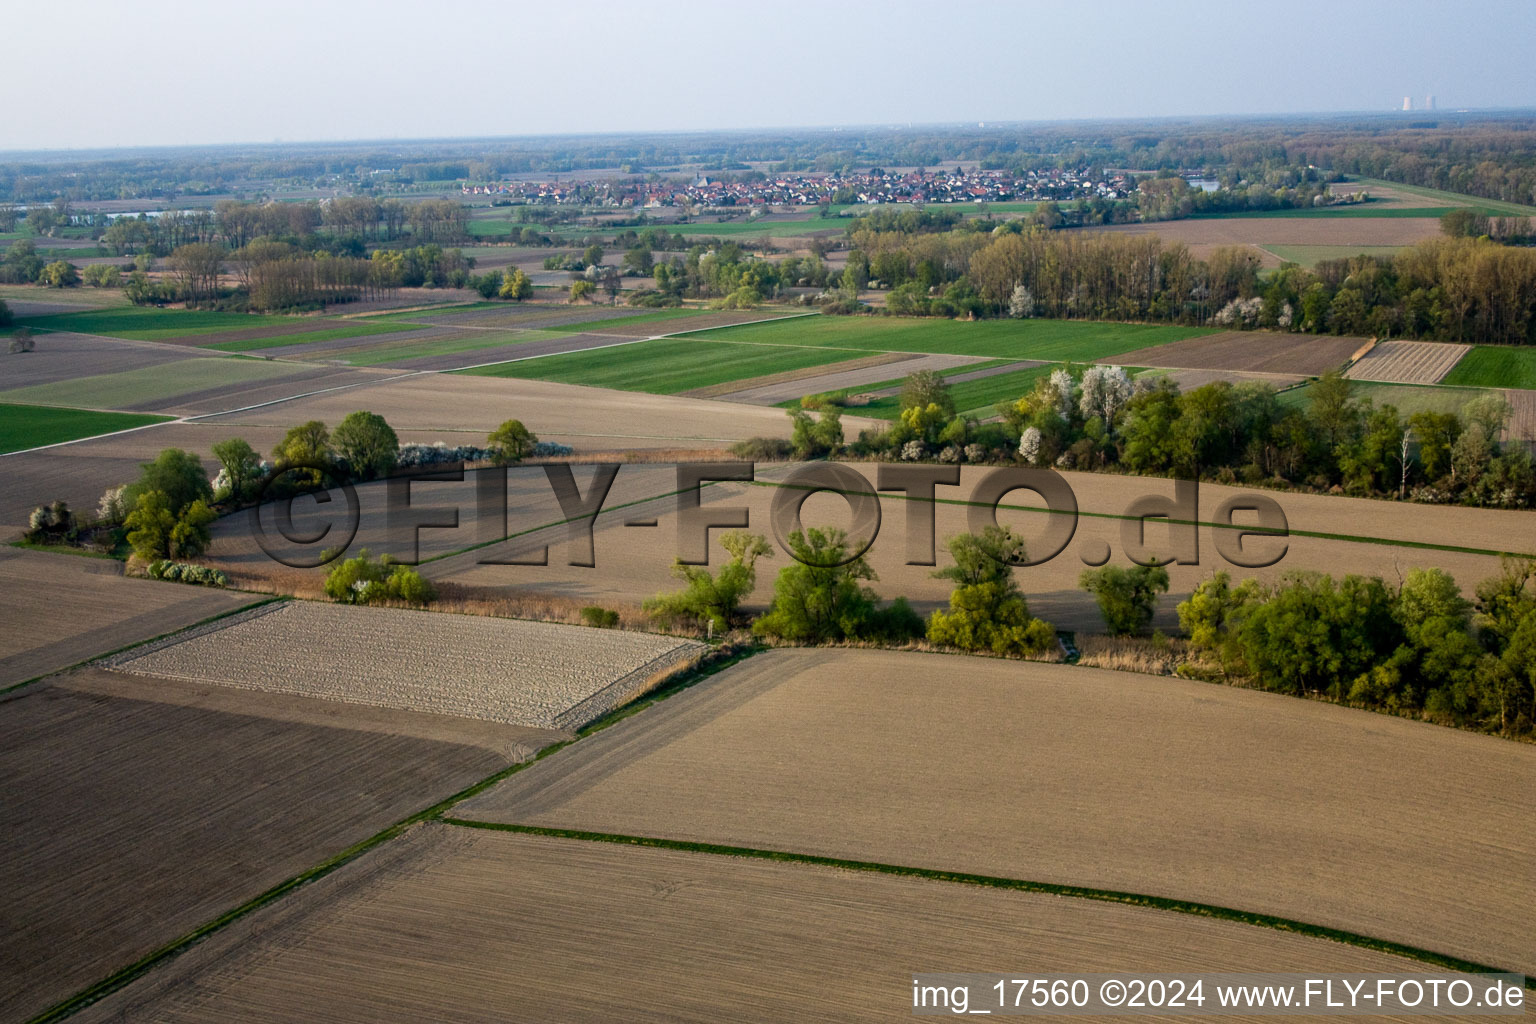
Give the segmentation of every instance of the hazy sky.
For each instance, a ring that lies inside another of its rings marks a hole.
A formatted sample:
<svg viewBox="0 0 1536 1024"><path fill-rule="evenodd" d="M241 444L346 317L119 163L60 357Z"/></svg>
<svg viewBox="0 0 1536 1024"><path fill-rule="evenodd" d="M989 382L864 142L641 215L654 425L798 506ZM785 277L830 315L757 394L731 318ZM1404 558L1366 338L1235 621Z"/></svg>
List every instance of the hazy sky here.
<svg viewBox="0 0 1536 1024"><path fill-rule="evenodd" d="M1441 108L1536 106L1536 3L1531 0L1256 2L1245 0L1056 0L1052 2L700 3L669 0L615 4L492 0L475 5L393 0L273 0L257 4L76 0L64 22L46 17L5 49L7 97L0 107L0 149L14 149L779 126L1397 109L1408 94L1417 106L1432 92Z"/></svg>

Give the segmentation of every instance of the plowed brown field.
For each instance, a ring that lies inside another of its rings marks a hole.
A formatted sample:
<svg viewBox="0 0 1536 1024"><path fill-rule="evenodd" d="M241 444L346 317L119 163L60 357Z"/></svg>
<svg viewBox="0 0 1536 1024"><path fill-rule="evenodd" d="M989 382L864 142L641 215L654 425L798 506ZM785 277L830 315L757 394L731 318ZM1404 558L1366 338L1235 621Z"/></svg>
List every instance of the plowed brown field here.
<svg viewBox="0 0 1536 1024"><path fill-rule="evenodd" d="M0 937L0 1018L26 1019L252 897L559 738L561 734L307 700L131 677L91 669L54 678L0 701L0 776L7 780L0 825L7 839L0 874L6 905Z"/></svg>
<svg viewBox="0 0 1536 1024"><path fill-rule="evenodd" d="M204 1024L296 1024L321 1019L342 1024L442 1018L487 1024L509 1020L718 1021L888 1021L912 1015L906 970L965 971L1000 962L1023 963L1040 972L1198 970L1412 972L1411 961L1277 931L1156 911L918 880L669 851L428 825L240 923L80 1016L83 1022L127 1019Z"/></svg>
<svg viewBox="0 0 1536 1024"><path fill-rule="evenodd" d="M455 817L729 844L1088 886L1188 899L1308 921L1526 972L1536 969L1536 939L1524 910L1536 896L1536 852L1526 840L1536 807L1536 746L1271 694L1075 667L893 651L770 651L535 765L455 809Z"/></svg>

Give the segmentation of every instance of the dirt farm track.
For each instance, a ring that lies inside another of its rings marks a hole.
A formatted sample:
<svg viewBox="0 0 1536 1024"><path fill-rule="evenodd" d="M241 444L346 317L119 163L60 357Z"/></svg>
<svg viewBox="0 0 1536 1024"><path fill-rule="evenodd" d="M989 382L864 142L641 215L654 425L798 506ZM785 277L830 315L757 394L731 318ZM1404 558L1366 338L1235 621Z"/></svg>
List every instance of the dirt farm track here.
<svg viewBox="0 0 1536 1024"><path fill-rule="evenodd" d="M455 810L455 817L771 849L1145 893L1269 913L1414 945L1509 969L1536 973L1536 941L1525 910L1536 897L1536 852L1527 841L1536 806L1536 747L1293 698L1197 683L1068 667L899 652L797 650L769 652L513 776Z"/></svg>

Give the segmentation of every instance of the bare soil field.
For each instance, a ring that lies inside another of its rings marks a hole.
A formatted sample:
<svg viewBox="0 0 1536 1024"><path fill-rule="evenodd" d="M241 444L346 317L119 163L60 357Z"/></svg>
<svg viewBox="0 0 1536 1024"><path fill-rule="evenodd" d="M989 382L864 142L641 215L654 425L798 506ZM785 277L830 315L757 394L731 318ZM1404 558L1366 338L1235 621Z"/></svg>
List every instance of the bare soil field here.
<svg viewBox="0 0 1536 1024"><path fill-rule="evenodd" d="M1205 258L1217 246L1250 245L1266 266L1279 266L1282 260L1260 247L1269 244L1287 245L1406 246L1440 235L1439 218L1389 217L1310 218L1306 217L1244 218L1197 219L1143 224L1097 226L1073 230L1137 235L1156 234L1166 242L1185 242L1196 257Z"/></svg>
<svg viewBox="0 0 1536 1024"><path fill-rule="evenodd" d="M1435 384L1442 380L1465 354L1470 350L1472 346L1436 342L1382 341L1349 368L1345 375L1356 380L1414 384Z"/></svg>
<svg viewBox="0 0 1536 1024"><path fill-rule="evenodd" d="M574 730L631 699L656 677L695 658L703 645L661 635L474 616L308 602L289 602L262 607L110 659L112 668L136 674L550 729ZM339 658L321 655L343 636L348 650Z"/></svg>
<svg viewBox="0 0 1536 1024"><path fill-rule="evenodd" d="M1220 370L1234 370L1292 375L1311 376L1341 367L1368 340L1363 338L1234 331L1228 331L1128 352L1098 362L1134 366Z"/></svg>
<svg viewBox="0 0 1536 1024"><path fill-rule="evenodd" d="M398 432L453 430L483 436L508 418L517 417L542 438L573 444L581 453L597 449L639 449L655 447L714 447L758 435L788 437L791 425L782 410L754 408L740 404L625 392L530 380L462 375L422 374L349 392L308 397L209 421L285 427L314 417L333 424L355 409L366 408L384 417ZM847 416L844 430L855 433L874 422Z"/></svg>
<svg viewBox="0 0 1536 1024"><path fill-rule="evenodd" d="M1523 910L1536 895L1536 852L1525 840L1535 808L1536 747L1278 695L1084 668L901 652L786 650L762 654L513 776L455 809L455 817L740 845L1184 898L1331 926L1524 972L1536 967L1536 941Z"/></svg>
<svg viewBox="0 0 1536 1024"><path fill-rule="evenodd" d="M36 348L30 353L0 352L0 379L7 390L72 380L78 377L117 373L159 366L190 358L196 354L155 343L58 332L35 336Z"/></svg>
<svg viewBox="0 0 1536 1024"><path fill-rule="evenodd" d="M1505 439L1536 440L1536 391L1513 389L1506 389L1504 394L1513 411L1505 433Z"/></svg>
<svg viewBox="0 0 1536 1024"><path fill-rule="evenodd" d="M727 401L759 405L772 405L809 395L879 383L925 370L938 371L985 361L980 357L957 355L936 355L920 356L892 353L881 356L868 357L826 367L816 367L699 390L698 397L718 397Z"/></svg>
<svg viewBox="0 0 1536 1024"><path fill-rule="evenodd" d="M1003 958L1046 972L1102 971L1303 970L1411 972L1410 961L1277 931L1148 910L921 880L428 824L232 927L79 1016L83 1022L118 1020L259 1024L438 1019L449 1006L456 1022L531 1020L696 1021L745 1020L890 1020L911 1014L911 992L895 964L935 971L974 970Z"/></svg>
<svg viewBox="0 0 1536 1024"><path fill-rule="evenodd" d="M1415 194L1408 191L1380 184L1367 184L1359 182L1340 182L1330 184L1329 190L1332 195L1348 195L1364 190L1374 202L1370 205L1389 204L1395 207L1412 208L1433 208L1442 207L1447 204L1441 200Z"/></svg>
<svg viewBox="0 0 1536 1024"><path fill-rule="evenodd" d="M292 876L559 739L561 734L201 686L85 670L53 678L4 698L0 712L0 771L8 793L0 811L8 846L0 871L7 902L0 934L0 1018L24 1020Z"/></svg>
<svg viewBox="0 0 1536 1024"><path fill-rule="evenodd" d="M1281 505L1292 530L1384 538L1389 544L1293 535L1285 541L1249 538L1243 549L1282 558L1265 570L1235 567L1217 552L1215 527L1198 529L1198 565L1170 565L1171 590L1158 601L1157 627L1177 630L1176 605L1215 570L1272 581L1293 570L1379 576L1394 586L1412 567L1437 566L1452 574L1469 597L1478 582L1499 572L1499 557L1465 550L1426 550L1389 541L1520 551L1532 550L1530 513L1371 501L1334 496L1266 492ZM631 605L678 586L668 573L680 545L675 499L665 497L599 515L594 534L595 569L571 569L552 545L549 566L494 564L539 544L563 545L567 528L555 525L502 544L441 558L423 567L434 580L506 593L545 594L588 603ZM1033 612L1063 629L1102 631L1102 620L1093 599L1078 587L1085 559L1108 555L1113 565L1129 565L1125 529L1136 525L1118 518L1141 496L1173 496L1174 482L1164 479L1066 473L1082 512L1071 540L1058 557L1016 573ZM873 589L888 598L904 595L923 613L948 603L949 583L932 578L930 567L907 565L908 507L898 494L884 498L881 531L867 557L879 577ZM965 467L959 487L939 487L934 529L939 566L949 564L943 541L970 528L967 501L985 470ZM720 482L701 492L706 509L746 507L752 529L771 536L770 510L777 488ZM1046 528L1054 522L1031 492L1020 490L1007 495L997 518L1023 535L1029 551L1043 556ZM851 528L848 504L840 498L819 493L805 501L804 523ZM469 525L473 500L466 485L460 496L461 529L434 532L434 554L468 547L480 538ZM759 564L757 586L747 607L762 611L771 599L773 578L786 562L783 551ZM1207 522L1226 498L1252 493L1241 487L1201 486L1197 518ZM1154 521L1145 530L1145 550L1165 556L1173 550L1167 527ZM558 521L544 505L513 520L515 530ZM786 465L759 465L758 480L783 480ZM659 526L643 530L624 527L625 521L654 515ZM232 571L260 568L266 560L256 557L241 565L223 564ZM656 496L676 489L663 475L653 480ZM715 531L711 558L724 559ZM243 549L233 538L219 550L231 552ZM872 480L873 466L852 464ZM377 513L365 513L364 519L383 520Z"/></svg>
<svg viewBox="0 0 1536 1024"><path fill-rule="evenodd" d="M7 624L0 638L0 689L234 609L258 599L255 595L123 577L121 563L109 560L0 547L0 620Z"/></svg>
<svg viewBox="0 0 1536 1024"><path fill-rule="evenodd" d="M144 408L134 407L131 411L164 411L190 416L207 416L319 392L345 394L400 377L400 371L388 369L312 366L285 364L297 368L297 372L274 381L224 385L183 392L170 399L153 403L143 403Z"/></svg>

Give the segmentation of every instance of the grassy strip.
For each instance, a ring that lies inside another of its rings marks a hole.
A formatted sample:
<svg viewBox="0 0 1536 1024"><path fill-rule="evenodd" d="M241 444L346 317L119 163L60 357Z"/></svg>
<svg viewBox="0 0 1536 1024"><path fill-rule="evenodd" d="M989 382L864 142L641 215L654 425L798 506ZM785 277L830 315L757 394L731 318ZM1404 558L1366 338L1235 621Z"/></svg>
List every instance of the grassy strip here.
<svg viewBox="0 0 1536 1024"><path fill-rule="evenodd" d="M66 544L53 544L29 541L24 539L10 541L9 546L21 549L37 551L52 554L59 554L108 560L115 561L119 560L116 555L110 553Z"/></svg>
<svg viewBox="0 0 1536 1024"><path fill-rule="evenodd" d="M529 760L513 764L343 850L318 865L288 879L179 938L168 943L31 1019L30 1024L40 1024L60 1020L115 992L162 963L168 961L219 930L277 900L288 893L325 876L418 824L431 820L447 820L443 816L451 808L584 737L689 687L763 649L755 646L702 662L639 702L616 710L576 732L576 739L554 743L541 749Z"/></svg>
<svg viewBox="0 0 1536 1024"><path fill-rule="evenodd" d="M38 682L46 678L84 666L96 661L116 655L137 647L157 642L178 633L199 628L227 617L290 598L285 595L277 595L218 613L188 625L142 640L137 640L108 651L93 655L75 663L51 670L18 683L0 688L0 695L7 694Z"/></svg>
<svg viewBox="0 0 1536 1024"><path fill-rule="evenodd" d="M1284 537L1298 537L1498 557L1506 555L1525 558L1536 558L1536 553L1476 548L1427 542L1384 538L1288 528L1284 531L1272 530L1256 525L1216 523L1197 520L1167 519L1169 525L1187 525L1237 531L1253 535ZM1038 506L1020 506L1001 503L996 506L1000 510L1132 521L1141 518L1125 514L1078 510L1074 512ZM780 487L815 491L815 486L764 480L747 481L754 486ZM892 497L898 500L927 501L931 499L909 497L903 493L889 492L848 492L857 496ZM964 499L944 499L935 497L932 501L936 504L967 506L981 506L985 504ZM1150 479L1170 479L1159 477Z"/></svg>
<svg viewBox="0 0 1536 1024"><path fill-rule="evenodd" d="M1136 893L907 866L746 847L546 827L443 818L449 825L495 831L799 864L936 881L1136 906L1262 927L1328 940L1423 962L1440 968L1467 973L1517 973L1405 944L1287 918L1215 905ZM1536 990L1536 978L1525 977L1525 987Z"/></svg>

